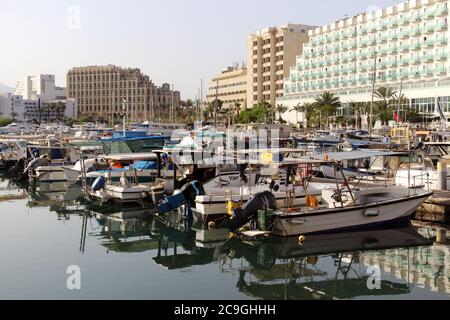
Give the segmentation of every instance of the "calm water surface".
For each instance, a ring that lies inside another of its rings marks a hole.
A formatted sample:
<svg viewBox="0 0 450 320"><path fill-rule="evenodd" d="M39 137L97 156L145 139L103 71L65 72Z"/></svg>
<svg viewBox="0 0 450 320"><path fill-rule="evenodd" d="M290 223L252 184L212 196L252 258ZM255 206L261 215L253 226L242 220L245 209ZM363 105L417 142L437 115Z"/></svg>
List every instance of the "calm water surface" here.
<svg viewBox="0 0 450 320"><path fill-rule="evenodd" d="M430 239L435 231L433 227L416 227L334 235L309 237L301 247L296 239L285 239L270 243L249 243L233 238L224 230L205 231L186 222L179 223L176 213L160 221L145 210L87 207L79 201L80 189L55 185L34 190L12 184L5 177L0 180L0 217L1 221L0 244L0 299L278 299L450 299L450 247L433 243ZM73 264L81 268L81 290L70 291L66 288L67 268ZM373 268L381 271L381 289L370 290L367 284Z"/></svg>

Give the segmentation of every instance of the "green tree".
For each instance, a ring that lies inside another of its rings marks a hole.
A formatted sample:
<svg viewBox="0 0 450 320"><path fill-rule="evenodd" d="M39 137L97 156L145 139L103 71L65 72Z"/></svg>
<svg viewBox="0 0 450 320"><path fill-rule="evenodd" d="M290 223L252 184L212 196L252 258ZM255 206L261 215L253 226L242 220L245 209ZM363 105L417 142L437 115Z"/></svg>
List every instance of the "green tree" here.
<svg viewBox="0 0 450 320"><path fill-rule="evenodd" d="M296 105L293 109L296 113L296 121L298 128L299 126L299 121L298 117L299 113L304 113L304 105L303 105L299 103L299 104Z"/></svg>
<svg viewBox="0 0 450 320"><path fill-rule="evenodd" d="M10 113L10 117L11 116L13 122L17 121L16 120L16 118L18 115L19 114L13 111Z"/></svg>
<svg viewBox="0 0 450 320"><path fill-rule="evenodd" d="M368 103L364 102L351 102L349 105L350 109L353 113L355 118L355 125L356 129L361 129L362 127L362 115L368 114L370 106Z"/></svg>
<svg viewBox="0 0 450 320"><path fill-rule="evenodd" d="M278 104L276 107L276 111L278 114L278 122L281 124L286 123L286 122L282 117L283 114L289 111L289 109L288 107L283 105L284 104Z"/></svg>
<svg viewBox="0 0 450 320"><path fill-rule="evenodd" d="M239 123L247 124L252 123L261 123L266 122L267 118L270 114L270 110L267 108L267 104L263 103L258 103L253 106L253 108L248 109L247 107L245 110L241 111L239 117L237 117Z"/></svg>
<svg viewBox="0 0 450 320"><path fill-rule="evenodd" d="M13 119L9 118L0 117L0 127L3 127L8 125L14 122Z"/></svg>
<svg viewBox="0 0 450 320"><path fill-rule="evenodd" d="M329 127L331 122L330 120L336 113L339 107L343 106L342 105L340 98L329 92L325 92L320 95L321 96L316 97L315 102L315 106L320 110L322 114L327 120L327 126Z"/></svg>
<svg viewBox="0 0 450 320"><path fill-rule="evenodd" d="M393 114L392 105L395 101L396 96L397 92L393 88L387 87L380 87L374 92L374 96L380 100L375 103L374 114L375 118L381 121L382 125L388 124L386 123L393 118ZM373 124L373 119L372 122Z"/></svg>

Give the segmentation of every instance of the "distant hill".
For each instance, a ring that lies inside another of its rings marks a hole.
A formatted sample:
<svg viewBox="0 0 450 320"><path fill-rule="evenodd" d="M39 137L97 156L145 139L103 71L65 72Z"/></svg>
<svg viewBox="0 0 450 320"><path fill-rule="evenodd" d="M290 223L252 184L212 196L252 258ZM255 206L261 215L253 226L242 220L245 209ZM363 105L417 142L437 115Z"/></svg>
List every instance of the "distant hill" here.
<svg viewBox="0 0 450 320"><path fill-rule="evenodd" d="M0 93L12 92L13 90L14 89L10 87L1 83L0 84Z"/></svg>

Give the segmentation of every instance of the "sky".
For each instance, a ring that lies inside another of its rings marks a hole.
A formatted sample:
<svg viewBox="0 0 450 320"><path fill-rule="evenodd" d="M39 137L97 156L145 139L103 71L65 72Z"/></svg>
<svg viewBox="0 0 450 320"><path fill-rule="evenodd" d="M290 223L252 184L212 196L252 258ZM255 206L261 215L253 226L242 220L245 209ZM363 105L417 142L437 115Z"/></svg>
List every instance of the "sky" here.
<svg viewBox="0 0 450 320"><path fill-rule="evenodd" d="M246 43L248 34L265 27L293 23L316 25L326 25L347 15L353 15L375 7L383 8L394 4L391 0L218 0L38 0L0 0L0 83L13 87L24 76L42 73L55 74L57 85L65 86L66 71L75 66L115 64L119 66L139 68L159 85L165 82L173 84L181 93L183 99L195 98L200 87L200 78L205 82L204 89L208 88L210 79L227 66L247 60Z"/></svg>

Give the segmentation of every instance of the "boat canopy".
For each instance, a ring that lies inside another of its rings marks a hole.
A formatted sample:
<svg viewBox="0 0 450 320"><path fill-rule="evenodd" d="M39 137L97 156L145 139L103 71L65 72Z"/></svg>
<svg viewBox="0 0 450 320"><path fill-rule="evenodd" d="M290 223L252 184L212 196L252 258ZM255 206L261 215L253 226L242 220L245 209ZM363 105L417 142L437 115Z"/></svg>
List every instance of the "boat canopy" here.
<svg viewBox="0 0 450 320"><path fill-rule="evenodd" d="M355 150L356 151L344 152L325 153L313 155L309 158L319 160L328 158L330 160L340 161L347 160L351 160L369 158L376 157L395 156L399 157L409 154L406 152L399 152L377 151Z"/></svg>
<svg viewBox="0 0 450 320"><path fill-rule="evenodd" d="M101 157L108 160L125 161L134 161L153 160L157 160L157 155L154 153L131 153L129 154L116 154L103 156Z"/></svg>

